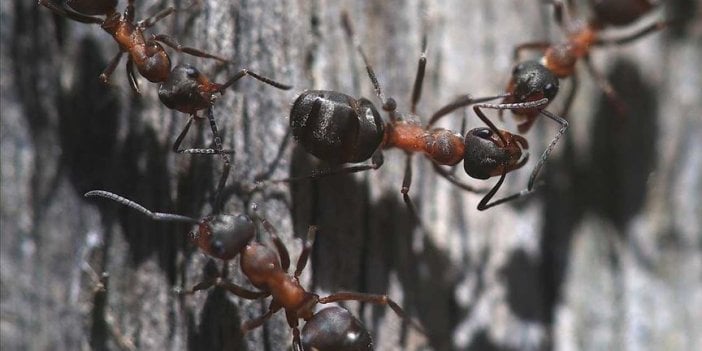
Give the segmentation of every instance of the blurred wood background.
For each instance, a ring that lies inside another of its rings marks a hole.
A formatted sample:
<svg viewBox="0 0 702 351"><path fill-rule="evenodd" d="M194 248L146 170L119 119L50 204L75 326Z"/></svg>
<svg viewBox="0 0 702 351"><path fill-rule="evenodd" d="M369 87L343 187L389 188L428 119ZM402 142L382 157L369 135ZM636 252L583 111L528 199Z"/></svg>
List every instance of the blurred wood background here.
<svg viewBox="0 0 702 351"><path fill-rule="evenodd" d="M307 174L319 164L293 144L283 144L292 99L304 89L331 89L376 100L359 58L344 38L338 17L347 9L386 93L396 98L400 111L409 111L409 97L424 34L428 37L427 73L419 111L425 117L460 94L487 95L502 91L511 70L511 49L520 42L560 38L549 8L538 1L425 1L235 1L203 0L201 8L164 19L150 32L172 34L182 43L233 59L227 67L169 51L175 63L193 63L221 83L243 66L296 87L285 93L245 78L215 103L215 114L227 146L236 150L225 211L242 212L255 200L267 218L277 227L296 260L309 223L321 228L303 281L319 295L341 290L389 294L430 331L427 339L410 329L386 307L345 304L371 330L377 350L702 350L702 75L702 25L698 0L672 0L633 27L665 17L680 19L674 27L626 46L595 51L594 62L607 75L631 109L626 118L618 118L583 68L568 131L542 173L545 186L530 199L479 213L475 208L481 196L463 192L435 175L428 161L416 156L411 194L430 233L424 233L408 214L400 194L405 155L390 149L384 166L378 171L270 187L252 194L243 191L256 175L271 169L273 178ZM174 294L174 287L188 287L201 280L208 259L185 240L188 226L158 223L110 202L81 197L87 190L106 189L129 197L151 209L200 217L210 213L213 189L221 168L220 158L183 156L170 153L171 144L186 121L185 115L165 109L157 99L157 86L140 78L143 96L132 96L120 64L108 88L96 79L116 50L115 42L98 27L68 21L29 0L0 2L1 152L0 344L3 350L155 349L188 350L287 350L292 336L281 312L260 328L241 336L240 323L264 313L268 303L245 301L215 288L188 298ZM557 129L554 123L539 121L528 135L532 155L539 155ZM169 5L187 6L185 1L139 0L137 18L143 18ZM505 193L523 189L536 156L527 166L507 177ZM206 123L201 123L186 145L208 145L211 135ZM108 293L98 293L90 271L110 273ZM458 130L461 113L441 124ZM235 281L244 283L236 262L231 263ZM511 118L504 119L506 129L516 130ZM496 180L469 182L487 187ZM469 127L481 125L471 117Z"/></svg>

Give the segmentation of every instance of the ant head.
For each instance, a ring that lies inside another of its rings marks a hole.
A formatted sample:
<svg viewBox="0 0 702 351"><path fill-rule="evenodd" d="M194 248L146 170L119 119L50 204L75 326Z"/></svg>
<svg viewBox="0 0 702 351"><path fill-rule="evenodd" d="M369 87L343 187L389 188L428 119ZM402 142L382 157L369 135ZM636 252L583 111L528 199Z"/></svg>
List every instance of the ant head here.
<svg viewBox="0 0 702 351"><path fill-rule="evenodd" d="M256 235L256 228L251 218L243 214L237 215L218 215L206 217L200 221L198 231L194 239L199 247L208 254L214 257L224 260L229 260L235 257Z"/></svg>
<svg viewBox="0 0 702 351"><path fill-rule="evenodd" d="M302 93L293 104L290 115L290 124L294 137L304 147L306 151L319 158L334 163L360 162L369 159L379 146L384 136L384 122L372 102L364 98L358 99L336 91L309 90Z"/></svg>
<svg viewBox="0 0 702 351"><path fill-rule="evenodd" d="M192 65L185 65L181 64L173 68L168 77L159 87L158 95L162 103L168 107L185 113L194 114L199 110L209 107L212 103L213 94L218 85L210 82L208 78Z"/></svg>
<svg viewBox="0 0 702 351"><path fill-rule="evenodd" d="M348 310L338 307L327 307L314 315L304 326L301 333L301 340L304 350L314 350L364 351L373 349L372 341L368 332L361 322L351 314Z"/></svg>
<svg viewBox="0 0 702 351"><path fill-rule="evenodd" d="M592 8L596 21L603 24L608 24L618 26L623 26L634 22L656 5L656 1L642 0L590 0L590 4Z"/></svg>
<svg viewBox="0 0 702 351"><path fill-rule="evenodd" d="M67 0L66 5L77 12L86 15L106 15L114 10L117 6L118 0Z"/></svg>
<svg viewBox="0 0 702 351"><path fill-rule="evenodd" d="M500 131L498 135L491 128L476 128L467 132L465 136L465 144L464 167L466 173L470 176L477 179L487 179L493 176L500 175L506 168L506 172L519 168L526 163L528 156L522 158L522 151L528 149L528 142L523 137L504 131Z"/></svg>
<svg viewBox="0 0 702 351"><path fill-rule="evenodd" d="M512 96L510 102L514 103L534 101L539 99L546 98L550 101L556 96L559 88L559 80L553 73L540 63L536 61L525 61L516 65L513 70L511 79L509 84L507 90Z"/></svg>
<svg viewBox="0 0 702 351"><path fill-rule="evenodd" d="M267 282L274 272L282 272L280 260L277 252L265 245L255 242L250 242L244 249L240 258L241 270L253 286L260 288L267 286Z"/></svg>

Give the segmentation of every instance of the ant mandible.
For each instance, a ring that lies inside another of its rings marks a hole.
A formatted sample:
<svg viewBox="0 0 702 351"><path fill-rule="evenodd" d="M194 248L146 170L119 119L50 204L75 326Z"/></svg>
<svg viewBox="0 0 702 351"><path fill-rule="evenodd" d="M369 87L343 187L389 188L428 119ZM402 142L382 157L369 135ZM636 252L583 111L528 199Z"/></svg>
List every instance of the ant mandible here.
<svg viewBox="0 0 702 351"><path fill-rule="evenodd" d="M316 173L308 177L290 178L283 181L311 178L341 173L349 173L377 169L383 164L382 149L394 147L405 151L407 155L401 192L405 202L414 216L419 218L408 194L412 176L412 154L421 152L432 161L432 165L438 174L464 190L478 192L475 188L459 180L450 172L442 168L441 165L454 166L464 160L464 170L469 176L480 179L501 175L501 179L480 201L478 209L483 210L528 194L524 191L489 203L500 187L507 173L523 166L529 157L522 152L529 147L525 138L499 129L483 115L479 108L507 109L537 108L549 102L546 97L540 100L510 104L488 104L484 102L505 96L505 94L477 99L467 95L443 107L436 112L426 127L415 121L416 106L420 97L426 63L426 43L420 59L412 93L410 114L404 115L397 112L395 99L385 97L365 53L356 39L347 12L342 12L342 23L345 33L351 40L362 58L376 94L390 118L389 123L383 120L372 102L364 98L358 99L336 91L318 90L307 90L296 99L290 112L290 124L293 135L305 150L318 158L340 166ZM455 110L470 105L475 105L476 114L489 128L475 128L464 135L442 128L430 128L433 123L441 117ZM361 163L371 158L371 164ZM345 162L354 164L344 166Z"/></svg>
<svg viewBox="0 0 702 351"><path fill-rule="evenodd" d="M171 63L169 56L160 43L164 44L178 51L199 57L215 59L225 63L229 60L189 47L184 47L173 38L163 34L153 35L147 39L143 32L162 19L170 15L176 11L174 7L169 7L145 19L135 23L135 13L134 0L129 0L123 15L119 13L116 8L118 0L66 0L65 3L55 4L56 0L39 0L39 4L45 6L56 14L82 23L97 24L114 38L119 46L119 51L99 77L102 82L106 84L125 52L129 54L126 66L127 77L134 92L139 93L138 83L134 71L134 65L141 75L151 82L157 83L166 81L170 75Z"/></svg>
<svg viewBox="0 0 702 351"><path fill-rule="evenodd" d="M288 323L293 331L293 344L296 350L303 350L298 324L299 318L313 323L308 329L306 340L311 344L334 341L339 348L349 342L339 335L348 332L367 331L359 324L352 321L345 330L326 330L320 327L326 325L330 318L343 313L335 312L314 313L315 305L350 300L387 305L399 316L410 321L411 325L424 334L424 329L418 324L410 319L401 307L386 295L382 295L351 292L340 292L323 297L305 290L301 285L298 279L305 267L312 249L317 229L314 225L309 227L308 236L297 262L293 275L287 274L291 263L289 254L276 229L264 217L257 215L257 205L252 203L251 208L272 239L275 250L253 240L256 235L256 227L249 216L241 214L235 216L227 215L212 215L199 220L191 217L167 213L153 212L133 201L110 192L99 190L86 192L85 197L97 196L109 199L136 210L155 220L183 222L198 224L198 230L189 235L190 240L207 254L225 261L225 273L227 268L226 261L239 255L242 273L258 291L254 291L225 280L226 274L203 281L184 293L189 294L215 286L219 286L242 298L254 300L271 296L272 300L266 313L259 317L242 324L242 331L246 332L260 326L275 313L281 309L285 310ZM363 346L364 342L359 341L351 345ZM342 317L349 320L347 315Z"/></svg>
<svg viewBox="0 0 702 351"><path fill-rule="evenodd" d="M622 45L664 28L670 23L663 21L659 21L646 26L632 33L618 37L602 37L601 32L609 26L620 26L630 24L652 9L656 4L647 0L590 0L594 16L587 21L573 20L572 14L574 7L571 0L567 10L561 0L551 0L554 7L554 18L565 34L566 38L563 42L552 42L544 41L523 43L515 47L513 54L514 60L518 62L521 52L528 50L535 50L543 52L543 56L537 61L526 61L516 65L507 89L509 91L520 91L502 102L509 103L528 101L533 95L537 95L542 86L534 85L527 87L529 76L535 74L547 74L544 70L559 78L571 78L572 83L560 115L566 115L573 101L577 89L578 81L575 65L581 59L599 87L605 94L608 99L623 117L627 109L607 79L593 65L590 56L591 48L612 45ZM517 117L524 121L518 126L521 134L529 130L537 114L529 110L513 111Z"/></svg>

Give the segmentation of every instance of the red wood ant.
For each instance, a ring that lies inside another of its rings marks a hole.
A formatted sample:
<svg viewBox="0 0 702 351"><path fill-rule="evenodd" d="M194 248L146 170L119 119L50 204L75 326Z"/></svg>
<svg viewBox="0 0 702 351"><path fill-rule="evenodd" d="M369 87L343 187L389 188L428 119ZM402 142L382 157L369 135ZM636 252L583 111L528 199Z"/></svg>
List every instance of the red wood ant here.
<svg viewBox="0 0 702 351"><path fill-rule="evenodd" d="M251 218L243 214L235 215L212 215L199 220L191 217L176 214L153 212L133 201L110 192L99 190L86 192L85 197L99 196L109 199L136 210L157 221L172 221L198 224L198 230L190 233L189 239L210 256L227 261L239 255L242 273L258 291L251 290L226 280L226 266L221 276L213 277L195 285L192 289L183 293L189 294L215 286L219 286L244 299L258 299L271 296L272 300L266 313L259 317L242 324L242 331L246 332L260 326L275 313L281 309L285 310L288 323L293 330L293 344L296 350L303 350L298 323L299 319L312 322L306 333L306 341L313 345L330 342L339 347L346 345L350 341L339 334L352 333L360 333L360 338L350 344L361 348L369 338L363 326L337 310L324 312L314 312L315 305L352 300L389 306L401 318L409 320L412 326L424 334L424 329L418 324L410 319L401 307L386 295L382 295L351 292L340 292L323 297L305 290L301 285L298 279L307 264L317 230L316 226L309 226L308 236L297 262L293 276L288 273L291 263L289 253L273 225L256 213L258 205L252 204L251 208L272 239L275 250L262 243L253 240L256 235L256 228ZM344 329L327 330L328 323L339 323L333 318L342 318L350 323Z"/></svg>
<svg viewBox="0 0 702 351"><path fill-rule="evenodd" d="M626 114L626 107L605 77L593 66L589 52L595 47L625 44L666 27L669 22L659 21L642 28L633 33L618 37L604 37L600 34L606 27L627 25L633 22L652 9L656 4L647 0L590 0L594 16L588 21L574 21L560 0L552 0L556 22L565 33L566 39L561 42L552 42L544 41L523 43L515 47L513 55L515 62L519 60L521 51L534 50L543 52L543 56L537 61L527 61L517 65L525 64L530 67L513 71L507 90L515 91L520 89L520 81L524 82L532 72L545 70L535 65L542 66L558 78L572 77L572 84L560 115L566 115L573 101L576 92L578 79L575 66L580 58L584 61L589 72L610 101L622 115ZM528 109L512 111L524 122L519 126L520 134L528 131L538 113ZM536 92L525 89L523 94L514 94L502 102L508 103L528 101ZM573 10L572 2L569 0L569 8Z"/></svg>
<svg viewBox="0 0 702 351"><path fill-rule="evenodd" d="M82 23L99 24L103 30L112 35L119 46L119 51L99 77L106 84L125 52L129 54L126 66L127 77L134 92L139 93L138 85L134 71L135 65L141 75L151 82L157 83L167 81L171 71L171 62L169 56L160 43L167 45L178 51L199 57L216 59L222 62L229 62L225 59L190 47L184 47L173 38L163 34L153 35L147 39L143 32L162 19L170 15L176 11L174 7L169 7L145 19L135 23L135 13L134 0L128 0L128 5L122 15L116 10L117 0L66 0L65 3L57 4L55 0L39 0L39 4L44 6L57 14Z"/></svg>
<svg viewBox="0 0 702 351"><path fill-rule="evenodd" d="M296 99L290 113L290 125L294 137L307 152L338 167L318 172L308 177L292 178L283 181L311 178L341 173L349 173L377 169L383 164L382 148L399 148L407 153L405 171L401 191L403 199L417 219L416 211L408 194L412 176L412 154L421 152L432 161L435 170L441 176L465 190L477 192L475 188L459 180L450 172L442 168L441 165L455 166L463 160L465 172L470 176L481 180L501 174L501 178L479 203L478 209L483 210L496 205L529 194L525 191L489 203L501 185L507 173L523 166L529 157L522 152L529 147L525 138L499 129L485 117L479 108L508 109L538 108L548 103L550 96L543 96L535 101L498 104L488 104L484 102L505 96L505 94L477 99L467 95L439 109L426 127L416 121L416 106L420 97L426 62L425 48L420 58L412 93L410 114L401 114L396 111L395 99L385 97L365 53L354 36L348 16L344 11L342 15L343 28L362 58L376 94L382 103L382 108L389 114L390 122L384 122L372 102L364 98L358 99L336 91L320 90L307 90ZM433 123L446 114L472 104L478 116L488 127L470 130L464 135L442 128L430 128ZM370 164L361 163L371 158ZM344 166L345 162L354 164Z"/></svg>
<svg viewBox="0 0 702 351"><path fill-rule="evenodd" d="M283 90L290 90L291 86L285 85L246 69L242 69L222 85L211 81L195 67L190 65L177 65L173 69L167 79L160 84L158 94L162 103L169 108L189 114L190 118L173 144L172 149L176 153L199 154L220 154L224 161L224 167L217 189L215 203L217 209L221 204L220 198L230 170L231 164L228 154L233 154L234 150L227 150L223 149L222 141L213 115L212 106L215 102L217 93L224 94L225 90L244 76L250 76L264 83ZM180 146L194 121L205 117L198 116L198 111L207 109L207 116L213 136L214 148L191 148L181 149Z"/></svg>

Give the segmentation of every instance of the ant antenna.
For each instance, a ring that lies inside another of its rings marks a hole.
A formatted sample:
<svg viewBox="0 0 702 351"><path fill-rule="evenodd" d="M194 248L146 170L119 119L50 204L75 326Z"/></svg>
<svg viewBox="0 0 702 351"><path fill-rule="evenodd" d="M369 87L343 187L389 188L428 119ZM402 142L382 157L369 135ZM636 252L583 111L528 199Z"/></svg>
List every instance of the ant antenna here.
<svg viewBox="0 0 702 351"><path fill-rule="evenodd" d="M283 84L272 79L260 75L247 69L242 69L233 76L233 77L226 82L221 85L216 91L223 94L226 89L234 83L243 77L248 75L264 83L272 86L282 90L288 90L292 88L292 86Z"/></svg>
<svg viewBox="0 0 702 351"><path fill-rule="evenodd" d="M383 106L382 107L384 111L391 112L395 111L397 104L393 98L385 98L373 69L367 57L353 31L353 28L350 21L348 13L346 11L342 11L341 19L342 21L342 26L347 36L352 42L356 49L360 54L364 62L366 69L375 91Z"/></svg>
<svg viewBox="0 0 702 351"><path fill-rule="evenodd" d="M426 64L427 60L426 56L427 48L427 37L425 33L422 38L422 51L420 55L417 72L414 84L412 96L411 101L411 113L416 114L416 106L421 97L422 88L425 71Z"/></svg>
<svg viewBox="0 0 702 351"><path fill-rule="evenodd" d="M85 197L101 197L106 198L131 208L134 209L151 218L158 221L170 221L177 222L198 223L199 221L191 217L180 215L167 213L153 212L147 209L141 205L133 201L126 198L110 192L102 190L93 190L84 194Z"/></svg>

